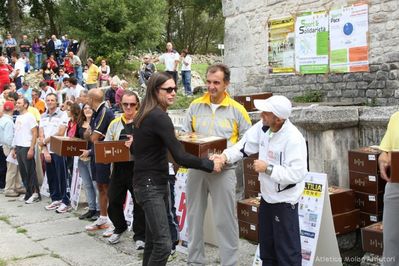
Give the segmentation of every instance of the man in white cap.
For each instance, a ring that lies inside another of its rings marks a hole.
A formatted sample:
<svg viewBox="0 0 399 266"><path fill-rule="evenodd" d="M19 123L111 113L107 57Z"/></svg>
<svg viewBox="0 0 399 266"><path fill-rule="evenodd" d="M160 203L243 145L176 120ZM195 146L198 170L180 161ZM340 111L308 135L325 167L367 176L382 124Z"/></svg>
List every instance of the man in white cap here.
<svg viewBox="0 0 399 266"><path fill-rule="evenodd" d="M233 163L249 155L259 153L259 159L254 161L254 168L259 175L262 196L259 211L259 228L260 256L263 261L264 265L301 266L301 252L298 210L298 201L304 189L304 179L307 172L307 152L305 140L301 133L288 119L291 113L292 107L291 103L286 97L278 95L267 99L254 101L255 107L262 112L260 121L251 127L237 144L225 150L218 156L224 163Z"/></svg>

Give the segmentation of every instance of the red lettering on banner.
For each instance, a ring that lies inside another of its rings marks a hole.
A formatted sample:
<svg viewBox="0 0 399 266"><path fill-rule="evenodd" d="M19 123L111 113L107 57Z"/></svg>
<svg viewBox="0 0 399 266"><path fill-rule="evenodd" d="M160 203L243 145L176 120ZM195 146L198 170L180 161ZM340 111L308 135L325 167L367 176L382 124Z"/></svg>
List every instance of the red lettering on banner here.
<svg viewBox="0 0 399 266"><path fill-rule="evenodd" d="M179 231L181 231L184 227L186 216L186 199L185 192L182 192L180 199L180 203L179 205L178 212L182 214L181 215L177 217L179 224Z"/></svg>

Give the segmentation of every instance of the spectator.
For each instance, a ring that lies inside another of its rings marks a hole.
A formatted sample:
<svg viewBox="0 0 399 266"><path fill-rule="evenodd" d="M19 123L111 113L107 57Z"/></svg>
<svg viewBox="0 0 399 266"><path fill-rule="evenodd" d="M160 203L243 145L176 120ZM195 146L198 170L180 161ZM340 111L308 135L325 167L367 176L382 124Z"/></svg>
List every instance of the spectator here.
<svg viewBox="0 0 399 266"><path fill-rule="evenodd" d="M115 98L117 89L118 91L120 81L119 78L115 77L111 80L111 85L109 89L108 88L105 94L105 100L107 104L112 110L117 111L119 110L119 106L116 104L116 100Z"/></svg>
<svg viewBox="0 0 399 266"><path fill-rule="evenodd" d="M9 77L13 70L11 66L5 63L5 58L4 56L0 56L0 94L3 92L4 88L4 86L10 83L10 79Z"/></svg>
<svg viewBox="0 0 399 266"><path fill-rule="evenodd" d="M35 37L32 46L32 52L34 55L35 60L34 67L35 71L39 71L41 68L42 64L42 60L43 48L41 43L39 39L40 38Z"/></svg>
<svg viewBox="0 0 399 266"><path fill-rule="evenodd" d="M44 81L43 81L39 83L39 88L41 89L40 98L41 99L45 101L48 94L53 93L51 94L56 94L56 92L54 88L50 86Z"/></svg>
<svg viewBox="0 0 399 266"><path fill-rule="evenodd" d="M67 212L68 208L65 204L62 204L64 200L68 202L67 193L67 175L65 158L54 153L51 148L50 141L51 136L64 136L67 128L68 120L67 114L59 109L57 106L57 95L52 93L51 93L46 96L47 111L41 116L39 131L39 144L42 148L42 152L45 160L47 177L50 193L51 203L44 208L47 210L55 210L59 213Z"/></svg>
<svg viewBox="0 0 399 266"><path fill-rule="evenodd" d="M95 110L90 123L90 130L86 131L85 139L89 139L93 143L104 139L109 125L114 118L113 112L107 108L104 101L104 95L101 89L91 89L88 94L89 97L88 102L91 108ZM92 224L86 226L86 230L91 231L108 228L110 225L107 212L108 202L108 187L110 175L110 164L95 163L93 152L92 150L90 154L92 161L92 169L93 179L95 179L97 183L97 187L99 191L100 213L100 217Z"/></svg>
<svg viewBox="0 0 399 266"><path fill-rule="evenodd" d="M173 48L172 42L168 42L166 45L166 52L162 54L159 58L160 62L165 64L165 68L166 72L172 75L176 85L177 85L178 76L178 72L177 72L180 59L179 55Z"/></svg>
<svg viewBox="0 0 399 266"><path fill-rule="evenodd" d="M2 145L3 153L6 158L10 153L12 148L12 142L14 135L14 125L12 116L14 109L14 104L10 101L6 101L3 106L3 114L0 119L0 145ZM18 165L7 161L7 169L5 173L5 197L17 197L21 194L25 194L27 190L23 189L21 177L18 169Z"/></svg>
<svg viewBox="0 0 399 266"><path fill-rule="evenodd" d="M30 73L30 53L31 45L28 39L27 35L22 35L22 41L21 39L19 46L21 54L22 52L25 56L26 62L26 67L25 71L29 73Z"/></svg>
<svg viewBox="0 0 399 266"><path fill-rule="evenodd" d="M25 98L30 102L28 103L32 103L32 89L28 81L24 81L22 84L22 88L21 88L18 90L17 91L18 94Z"/></svg>
<svg viewBox="0 0 399 266"><path fill-rule="evenodd" d="M25 98L19 98L16 103L16 107L20 114L17 116L15 123L15 132L19 132L13 136L12 147L16 147L11 151L11 155L18 160L18 166L26 191L24 198L26 204L31 204L41 200L40 191L37 176L34 156L37 136L37 122L34 116L28 111L29 103Z"/></svg>
<svg viewBox="0 0 399 266"><path fill-rule="evenodd" d="M87 74L86 87L89 90L93 88L97 88L98 86L98 80L100 72L99 68L95 65L93 60L92 58L88 58L87 61L88 70Z"/></svg>
<svg viewBox="0 0 399 266"><path fill-rule="evenodd" d="M191 69L192 59L189 54L188 51L188 49L184 49L181 53L181 59L182 63L181 66L181 70L182 82L184 87L185 93L188 96L192 96L193 94L191 88Z"/></svg>
<svg viewBox="0 0 399 266"><path fill-rule="evenodd" d="M112 232L112 234L108 240L109 244L114 244L118 243L122 234L127 230L127 226L123 210L123 206L125 202L127 192L130 191L134 203L133 214L133 230L134 234L133 238L136 243L136 249L140 249L144 248L145 234L145 218L143 210L136 202L133 191L132 179L134 167L134 160L127 162L119 162L113 163L111 178L108 193L109 202L108 209L109 217L115 227ZM106 141L125 140L125 145L130 148L133 138L133 130L134 128L133 121L140 104L138 95L132 91L125 91L122 97L121 107L123 111L122 115L111 122L105 138Z"/></svg>
<svg viewBox="0 0 399 266"><path fill-rule="evenodd" d="M82 69L82 63L80 59L77 55L75 55L73 51L70 51L68 54L70 61L74 69L74 75L80 85L84 85L81 83L83 82Z"/></svg>
<svg viewBox="0 0 399 266"><path fill-rule="evenodd" d="M100 83L100 87L104 87L109 85L110 75L110 68L107 64L105 59L104 59L102 60L101 61L101 65L99 69L100 73L100 77L99 79Z"/></svg>
<svg viewBox="0 0 399 266"><path fill-rule="evenodd" d="M221 260L221 265L238 265L238 223L236 213L236 201L235 196L236 182L235 165L229 165L220 173L212 173L208 174L193 169L189 169L186 188L188 229L189 234L188 259L188 264L205 264L204 252L203 224L209 193L212 199L214 214L213 218L217 229L217 235ZM251 125L251 121L245 109L228 95L226 91L230 83L230 70L226 65L216 64L208 67L206 76L208 91L204 96L195 100L190 104L183 127L183 131L194 132L207 135L212 134L228 139L227 146L233 146Z"/></svg>
<svg viewBox="0 0 399 266"><path fill-rule="evenodd" d="M21 88L22 86L23 79L25 74L25 69L26 61L22 58L20 57L19 59L17 53L13 53L11 59L14 65L14 69L11 75L12 75L17 90Z"/></svg>
<svg viewBox="0 0 399 266"><path fill-rule="evenodd" d="M32 89L32 106L38 110L40 114L42 114L46 111L46 107L45 103L41 98L40 100L40 96L41 92L37 89L36 88Z"/></svg>
<svg viewBox="0 0 399 266"><path fill-rule="evenodd" d="M156 70L155 65L151 62L151 58L150 55L145 55L143 58L143 63L141 66L139 73L139 82L142 87L145 87L147 83L148 80L155 71Z"/></svg>
<svg viewBox="0 0 399 266"><path fill-rule="evenodd" d="M6 36L6 39L4 41L4 45L3 45L7 55L8 59L11 60L12 54L16 52L16 48L17 44L16 40L14 39L10 33L9 32Z"/></svg>
<svg viewBox="0 0 399 266"><path fill-rule="evenodd" d="M92 148L90 141L88 150L84 151L80 157L79 155L78 167L81 178L82 178L83 186L85 190L87 199L88 207L89 208L87 212L79 216L79 219L89 219L94 221L98 219L100 214L99 198L96 181L92 177L91 163L90 165L91 158L88 151ZM78 120L76 137L83 139L84 137L84 133L88 130L90 130L90 121L93 115L93 111L91 107L85 102L82 107ZM86 92L87 95L87 89Z"/></svg>

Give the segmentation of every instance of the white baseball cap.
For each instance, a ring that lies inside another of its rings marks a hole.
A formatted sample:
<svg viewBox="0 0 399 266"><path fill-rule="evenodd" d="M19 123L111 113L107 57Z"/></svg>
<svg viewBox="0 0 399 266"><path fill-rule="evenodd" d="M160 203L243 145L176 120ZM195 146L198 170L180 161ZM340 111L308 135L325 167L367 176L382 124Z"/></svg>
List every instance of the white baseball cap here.
<svg viewBox="0 0 399 266"><path fill-rule="evenodd" d="M254 104L257 109L261 111L274 113L273 114L276 116L282 119L288 119L291 113L292 109L292 105L289 99L284 96L280 95L276 95L264 100L254 100Z"/></svg>

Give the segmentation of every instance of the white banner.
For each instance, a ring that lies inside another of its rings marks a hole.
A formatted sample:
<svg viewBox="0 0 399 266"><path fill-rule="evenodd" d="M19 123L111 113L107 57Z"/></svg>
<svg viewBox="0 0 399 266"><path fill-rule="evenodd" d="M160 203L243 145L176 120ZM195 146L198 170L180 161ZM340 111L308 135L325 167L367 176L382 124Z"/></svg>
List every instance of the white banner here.
<svg viewBox="0 0 399 266"><path fill-rule="evenodd" d="M82 184L82 179L79 172L78 166L78 162L79 158L76 156L74 157L73 170L71 183L70 192L70 202L72 207L76 210L77 210L79 201Z"/></svg>
<svg viewBox="0 0 399 266"><path fill-rule="evenodd" d="M133 212L134 206L132 197L130 191L127 191L127 192L124 205L123 208L124 212L124 216L128 227L129 232L130 231L132 230L133 222Z"/></svg>

